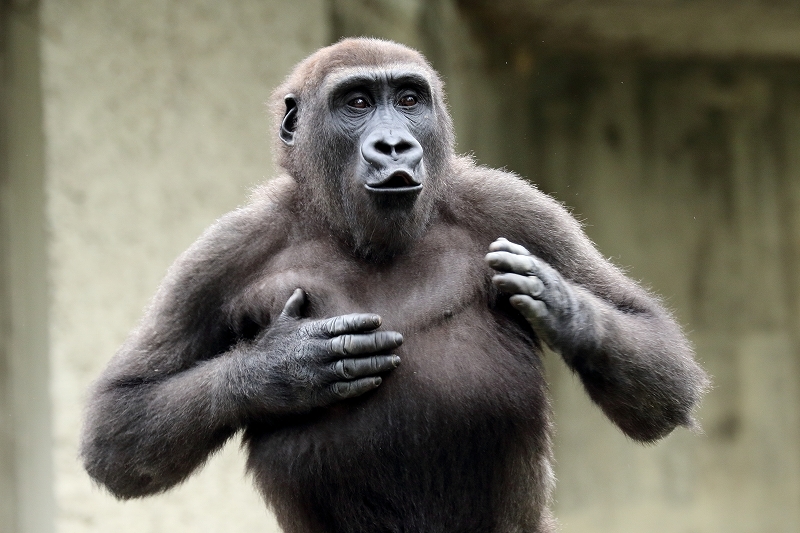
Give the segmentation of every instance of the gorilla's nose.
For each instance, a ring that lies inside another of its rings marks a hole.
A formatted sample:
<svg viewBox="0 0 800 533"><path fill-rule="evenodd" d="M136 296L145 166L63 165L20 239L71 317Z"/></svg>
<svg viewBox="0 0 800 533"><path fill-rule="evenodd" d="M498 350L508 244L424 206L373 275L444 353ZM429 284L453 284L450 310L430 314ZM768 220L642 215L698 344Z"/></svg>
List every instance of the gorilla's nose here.
<svg viewBox="0 0 800 533"><path fill-rule="evenodd" d="M361 148L362 155L367 162L375 168L382 169L399 166L412 170L416 168L423 156L423 150L419 142L408 131L377 130L368 135Z"/></svg>

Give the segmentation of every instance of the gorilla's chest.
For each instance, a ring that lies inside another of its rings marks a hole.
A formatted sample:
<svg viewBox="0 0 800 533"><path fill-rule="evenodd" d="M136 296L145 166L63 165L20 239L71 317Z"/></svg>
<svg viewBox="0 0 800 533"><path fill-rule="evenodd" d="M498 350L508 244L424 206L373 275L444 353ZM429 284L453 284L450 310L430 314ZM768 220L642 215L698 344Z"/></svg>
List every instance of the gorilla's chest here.
<svg viewBox="0 0 800 533"><path fill-rule="evenodd" d="M401 366L387 375L382 386L373 393L330 409L329 415L338 418L337 432L348 422L358 427L360 418L374 423L374 416L383 416L399 405L400 418L412 415L407 407L417 405L429 420L441 409L448 413L455 404L460 410L469 405L475 418L480 410L518 412L522 406L509 403L534 392L541 379L535 344L521 319L498 309L490 280L492 272L484 263L485 246L458 229L442 227L433 230L409 253L388 264L374 265L346 257L326 243L312 243L303 249L289 249L273 260L257 288L265 295L255 301L272 302L269 312L274 317L279 313L286 297L297 287L304 289L308 297L307 317L314 319L353 313L377 313L383 318L381 329L399 331L404 337L404 343L396 352L402 359ZM375 411L381 414L364 414Z"/></svg>
<svg viewBox="0 0 800 533"><path fill-rule="evenodd" d="M295 288L303 288L308 296L307 317L322 318L351 313L377 313L383 317L383 329L394 329L404 334L423 331L454 318L469 308L488 308L491 270L483 263L484 247L474 241L465 232L446 227L433 229L426 238L406 254L384 264L373 264L348 256L329 242L313 241L302 247L290 247L274 257L253 289L259 296L250 300L265 302L272 317L277 316L285 300Z"/></svg>

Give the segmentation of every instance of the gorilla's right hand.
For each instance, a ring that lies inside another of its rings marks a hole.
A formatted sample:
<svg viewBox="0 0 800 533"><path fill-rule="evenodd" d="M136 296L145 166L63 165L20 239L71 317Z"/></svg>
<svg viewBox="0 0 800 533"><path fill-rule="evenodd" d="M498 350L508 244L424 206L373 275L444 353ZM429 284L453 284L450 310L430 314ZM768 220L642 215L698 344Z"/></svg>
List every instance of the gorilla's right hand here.
<svg viewBox="0 0 800 533"><path fill-rule="evenodd" d="M403 335L394 331L374 331L381 326L381 317L374 314L352 314L311 321L302 319L301 310L306 300L304 290L297 288L287 302L282 312L273 325L257 338L251 346L241 354L236 391L237 401L250 416L278 415L306 412L316 407L327 406L337 401L358 396L378 387L382 381L380 374L393 370L400 364L400 358L388 352L402 345Z"/></svg>

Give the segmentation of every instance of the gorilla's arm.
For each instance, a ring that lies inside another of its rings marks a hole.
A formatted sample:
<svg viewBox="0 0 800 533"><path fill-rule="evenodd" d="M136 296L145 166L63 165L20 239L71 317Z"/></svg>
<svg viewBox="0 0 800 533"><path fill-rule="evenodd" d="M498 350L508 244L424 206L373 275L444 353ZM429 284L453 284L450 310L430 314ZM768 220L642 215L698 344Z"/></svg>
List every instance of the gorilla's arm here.
<svg viewBox="0 0 800 533"><path fill-rule="evenodd" d="M90 394L80 450L87 472L121 499L163 491L184 479L239 429L254 421L278 427L287 417L370 391L382 383L379 375L398 366L399 358L389 353L403 341L397 332L378 331L380 316L369 314L349 315L314 321L303 320L300 313L306 297L300 288L287 301L282 313L251 339L236 335L226 312L228 293L241 293L248 264L257 262L251 251L255 246L237 248L239 239L252 243L227 219L217 225L176 262L141 323L111 361ZM268 240L259 240L269 250Z"/></svg>
<svg viewBox="0 0 800 533"><path fill-rule="evenodd" d="M492 280L503 293L511 294L510 302L528 321L540 337L563 357L566 362L580 377L590 397L630 437L643 441L650 441L665 436L677 425L694 426L692 411L708 385L708 378L693 358L693 350L673 317L658 301L601 256L583 232L579 224L561 205L517 178L503 173L490 173L484 177L484 188L498 182L491 202L476 203L492 222L495 231L509 239L499 239L490 245L485 261L499 273Z"/></svg>
<svg viewBox="0 0 800 533"><path fill-rule="evenodd" d="M597 296L585 288L567 280L543 260L532 255L523 247L502 238L491 244L487 258L488 264L500 272L493 277L493 283L503 292L511 294L510 302L526 319L541 338L553 349L561 354L569 366L579 374L590 396L625 433L638 440L649 441L665 436L677 425L693 426L691 412L706 386L706 377L691 358L691 349L671 317L655 303L650 309L621 309Z"/></svg>

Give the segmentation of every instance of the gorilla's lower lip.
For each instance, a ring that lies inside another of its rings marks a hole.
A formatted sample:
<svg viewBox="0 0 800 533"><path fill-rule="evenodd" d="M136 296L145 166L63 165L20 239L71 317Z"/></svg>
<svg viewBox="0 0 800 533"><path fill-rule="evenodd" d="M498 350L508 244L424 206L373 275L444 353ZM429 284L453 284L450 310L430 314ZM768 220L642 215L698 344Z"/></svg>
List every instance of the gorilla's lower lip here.
<svg viewBox="0 0 800 533"><path fill-rule="evenodd" d="M404 170L398 170L390 174L384 179L376 183L370 184L368 183L364 185L369 191L379 193L408 193L419 192L423 188L422 184L415 179L410 173Z"/></svg>

